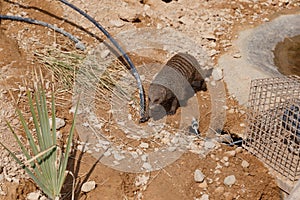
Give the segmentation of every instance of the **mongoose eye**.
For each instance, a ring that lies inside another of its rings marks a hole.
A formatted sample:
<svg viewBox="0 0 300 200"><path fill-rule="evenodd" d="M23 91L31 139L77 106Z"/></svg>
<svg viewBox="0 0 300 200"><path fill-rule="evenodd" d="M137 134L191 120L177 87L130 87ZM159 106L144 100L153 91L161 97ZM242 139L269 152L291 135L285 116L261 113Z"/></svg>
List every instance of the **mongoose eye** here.
<svg viewBox="0 0 300 200"><path fill-rule="evenodd" d="M159 99L154 99L153 103L158 103L159 101Z"/></svg>

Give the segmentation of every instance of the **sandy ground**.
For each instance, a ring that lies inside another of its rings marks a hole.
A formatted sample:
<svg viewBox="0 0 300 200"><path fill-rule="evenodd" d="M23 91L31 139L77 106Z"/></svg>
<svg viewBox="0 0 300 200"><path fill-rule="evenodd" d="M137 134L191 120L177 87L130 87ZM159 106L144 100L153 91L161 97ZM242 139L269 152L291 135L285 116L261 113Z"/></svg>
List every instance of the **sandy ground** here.
<svg viewBox="0 0 300 200"><path fill-rule="evenodd" d="M161 169L149 172L133 173L117 170L107 166L87 152L83 153L76 148L71 156L68 169L72 171L76 178L76 199L209 199L243 199L247 200L260 199L281 199L280 190L264 165L258 160L240 147L234 146L230 147L224 144L216 144L206 152L201 152L206 143L205 138L194 138L186 151L173 162ZM137 28L148 28L159 31L167 28L171 28L183 34L197 45L189 48L201 47L200 53L205 52L208 61L203 64L216 67L219 57L227 52L235 52L233 41L237 38L239 31L257 26L271 19L279 13L295 13L299 11L299 1L243 1L193 1L181 0L168 3L159 0L139 1L95 1L79 1L75 0L71 2L78 6L100 22L112 35L117 36ZM5 120L10 121L19 134L25 136L15 115L15 106L13 102L26 113L29 109L26 105L25 87L32 87L33 69L38 66L42 67L45 81L52 82L52 76L37 59L35 52L41 52L47 48L52 47L65 51L86 55L98 47L100 42L107 39L89 23L84 19L56 1L51 0L39 1L5 1L0 2L1 14L19 15L45 21L63 28L75 35L84 42L88 49L83 52L75 49L74 44L63 36L46 28L20 22L1 21L0 38L1 61L0 88L1 93L0 134L1 141L17 152L18 149L6 125ZM29 192L34 192L38 189L17 166L4 150L0 148L0 199L25 199ZM130 147L134 150L138 148L141 142L149 144L151 148L142 150L147 153L163 143L161 139L146 138L135 140L126 137L123 131L117 129L117 122L106 123L111 120L108 111L110 107L110 103L102 105L98 104L95 112L97 116L103 118L105 123L103 129L105 137L111 136L110 141L125 148ZM245 108L237 103L236 99L226 92L226 123L222 131L235 136L242 136L245 116ZM62 141L66 138L73 117L69 112L72 106L71 99L71 91L63 91L59 84L55 84L58 98L57 115L66 121L67 125L61 129ZM211 102L208 91L197 93L196 98L200 104L199 108L200 116L199 120L201 133L205 133L210 123L210 112ZM153 56L140 56L138 51L129 53L138 67L153 60L164 64L173 52L168 49L159 48ZM176 121L180 120L181 108L175 115L166 119L171 137L177 133ZM80 186L87 181L95 181L97 186L93 191L86 193L80 191ZM72 179L68 177L62 194L64 199L70 199L70 194ZM205 176L202 182L195 181L194 174L198 168ZM236 179L232 185L224 184L225 178L233 174ZM76 144L82 145L80 134L76 133ZM133 120L137 120L136 110L132 109Z"/></svg>

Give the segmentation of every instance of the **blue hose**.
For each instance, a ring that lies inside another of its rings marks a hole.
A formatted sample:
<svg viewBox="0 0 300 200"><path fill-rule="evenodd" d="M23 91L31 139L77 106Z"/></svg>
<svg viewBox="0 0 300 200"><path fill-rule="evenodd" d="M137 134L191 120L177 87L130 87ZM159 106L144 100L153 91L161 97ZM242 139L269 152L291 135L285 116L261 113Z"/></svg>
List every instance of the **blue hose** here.
<svg viewBox="0 0 300 200"><path fill-rule="evenodd" d="M148 116L146 115L145 104L145 98L144 91L140 77L133 63L129 57L124 51L114 38L112 38L110 34L94 19L86 13L67 1L68 0L59 0L59 1L68 6L79 13L86 18L96 26L112 43L118 50L125 59L127 63L130 67L131 68L131 72L136 80L139 91L140 103L140 121L141 123L146 121L148 120Z"/></svg>

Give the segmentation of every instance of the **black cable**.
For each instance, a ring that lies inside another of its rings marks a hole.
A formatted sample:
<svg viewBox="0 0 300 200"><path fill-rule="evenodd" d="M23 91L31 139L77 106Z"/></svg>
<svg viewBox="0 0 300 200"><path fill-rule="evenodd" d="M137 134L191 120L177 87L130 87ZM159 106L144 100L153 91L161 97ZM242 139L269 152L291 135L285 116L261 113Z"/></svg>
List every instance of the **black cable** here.
<svg viewBox="0 0 300 200"><path fill-rule="evenodd" d="M70 3L66 0L59 0L59 1L68 6L79 13L86 18L96 26L112 43L118 50L125 59L131 69L131 71L137 82L138 87L139 91L140 103L140 113L141 119L140 117L140 122L144 122L147 121L148 117L147 115L146 117L145 102L145 98L144 91L140 77L133 63L129 57L124 51L114 38L112 38L110 34L94 19L86 13L72 4Z"/></svg>
<svg viewBox="0 0 300 200"><path fill-rule="evenodd" d="M55 31L60 33L67 37L75 43L76 48L81 49L79 50L83 50L85 49L85 45L76 37L66 31L51 24L49 24L45 22L29 18L25 18L17 16L5 15L0 15L0 19L6 20L10 20L19 21L25 22L38 25L44 26L54 30Z"/></svg>

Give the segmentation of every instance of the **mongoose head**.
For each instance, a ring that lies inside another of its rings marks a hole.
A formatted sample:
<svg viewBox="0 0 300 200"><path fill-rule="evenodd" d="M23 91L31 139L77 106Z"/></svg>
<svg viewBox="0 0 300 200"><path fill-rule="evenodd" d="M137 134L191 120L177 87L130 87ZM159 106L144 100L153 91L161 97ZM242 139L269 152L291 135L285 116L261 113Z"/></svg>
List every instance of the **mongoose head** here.
<svg viewBox="0 0 300 200"><path fill-rule="evenodd" d="M149 108L150 110L154 109L157 105L161 105L165 102L167 94L167 91L165 87L161 85L157 84L151 84L149 90L148 96L149 100Z"/></svg>

